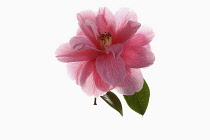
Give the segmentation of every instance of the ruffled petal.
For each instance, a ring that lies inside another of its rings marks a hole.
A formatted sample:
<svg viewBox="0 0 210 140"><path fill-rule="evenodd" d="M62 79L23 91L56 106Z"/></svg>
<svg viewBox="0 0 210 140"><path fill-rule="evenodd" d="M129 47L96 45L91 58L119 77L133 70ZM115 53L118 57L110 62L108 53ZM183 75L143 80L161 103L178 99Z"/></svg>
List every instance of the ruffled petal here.
<svg viewBox="0 0 210 140"><path fill-rule="evenodd" d="M103 95L107 92L113 88L113 87L104 82L98 73L97 73L95 65L95 61L89 61L85 66L83 70L83 73L82 73L80 81L83 91L89 95L90 96L94 95L92 96L98 97Z"/></svg>
<svg viewBox="0 0 210 140"><path fill-rule="evenodd" d="M76 51L84 50L89 49L97 50L99 51L95 45L96 44L93 44L90 40L90 39L85 36L81 35L77 35L77 36L71 38L70 43L70 49Z"/></svg>
<svg viewBox="0 0 210 140"><path fill-rule="evenodd" d="M73 52L70 48L70 47L69 43L64 43L66 44L62 44L56 51L56 56L59 61L64 62L70 62L85 61L95 59L99 56L105 53L103 52L101 52L88 49L90 50L74 51Z"/></svg>
<svg viewBox="0 0 210 140"><path fill-rule="evenodd" d="M88 61L81 61L77 62L71 62L67 64L67 71L70 78L71 79L76 81L76 84L80 85L80 78L84 67Z"/></svg>
<svg viewBox="0 0 210 140"><path fill-rule="evenodd" d="M99 32L101 33L110 32L112 35L115 31L115 21L114 16L111 11L107 8L100 8L98 12L98 14L96 18L98 29Z"/></svg>
<svg viewBox="0 0 210 140"><path fill-rule="evenodd" d="M108 55L103 55L98 57L96 60L96 67L97 71L103 80L104 81L110 85L114 85L118 84L122 82L126 75L125 65L121 57L115 58L114 57L112 54L106 54Z"/></svg>
<svg viewBox="0 0 210 140"><path fill-rule="evenodd" d="M126 67L137 68L141 68L149 66L155 61L155 57L151 50L149 46L149 44L141 47L125 47L125 48L122 53L121 56L126 66ZM128 43L127 45L129 45Z"/></svg>
<svg viewBox="0 0 210 140"><path fill-rule="evenodd" d="M121 55L123 48L123 44L117 43L119 44L116 44L105 47L106 51L111 52L112 52L113 56L116 58L117 58Z"/></svg>
<svg viewBox="0 0 210 140"><path fill-rule="evenodd" d="M78 23L81 29L86 36L95 44L99 43L97 41L97 39L98 35L96 23L95 19L96 15L93 11L84 11L77 14Z"/></svg>
<svg viewBox="0 0 210 140"><path fill-rule="evenodd" d="M79 27L77 30L76 35L84 35L85 37L85 35L81 28Z"/></svg>
<svg viewBox="0 0 210 140"><path fill-rule="evenodd" d="M116 21L116 29L117 31L121 28L125 26L129 20L133 21L137 21L138 19L136 13L127 8L120 8L122 9L118 10L114 16Z"/></svg>
<svg viewBox="0 0 210 140"><path fill-rule="evenodd" d="M124 43L130 39L131 37L132 39L132 37L140 27L141 25L140 23L133 21L129 20L131 21L128 21L126 25L119 29L117 33L116 34L115 39L113 39L114 43Z"/></svg>
<svg viewBox="0 0 210 140"><path fill-rule="evenodd" d="M145 27L146 26L141 26L134 36L127 42L126 42L125 46L128 47L136 46L140 47L138 46L143 46L149 44L152 40L154 37L154 33L151 28Z"/></svg>
<svg viewBox="0 0 210 140"><path fill-rule="evenodd" d="M104 82L99 75L96 70L95 64L95 60L90 61L82 62L70 63L67 65L69 74L75 79L77 84L81 86L83 91L88 95L90 96L94 95L92 96L98 97L103 95L110 90L113 89L113 86L111 86Z"/></svg>
<svg viewBox="0 0 210 140"><path fill-rule="evenodd" d="M120 93L124 95L131 95L138 91L140 91L142 89L144 81L143 78L141 71L139 69L127 68L127 71L126 76L124 80L121 84L116 86L115 89Z"/></svg>
<svg viewBox="0 0 210 140"><path fill-rule="evenodd" d="M86 27L90 29L90 31L93 31L91 32L95 38L94 41L97 40L99 35L98 31L98 27L96 23L96 22L93 21L89 19L86 19L88 20L84 20L86 21L84 22Z"/></svg>
<svg viewBox="0 0 210 140"><path fill-rule="evenodd" d="M96 13L90 10L83 10L85 11L80 11L82 12L78 13L80 22L82 19L83 21L87 19L89 19L93 21L95 21Z"/></svg>

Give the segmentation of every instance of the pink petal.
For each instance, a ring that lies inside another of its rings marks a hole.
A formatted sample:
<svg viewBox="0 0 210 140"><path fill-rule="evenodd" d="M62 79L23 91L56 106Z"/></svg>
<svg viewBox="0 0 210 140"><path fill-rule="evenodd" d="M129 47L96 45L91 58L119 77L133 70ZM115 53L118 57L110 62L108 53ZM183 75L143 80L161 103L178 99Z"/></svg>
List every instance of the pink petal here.
<svg viewBox="0 0 210 140"><path fill-rule="evenodd" d="M103 91L97 88L96 84L94 83L94 79L95 79L93 74L92 74L88 77L87 78L84 85L82 86L82 90L89 96L93 96L97 97L105 95L107 91L108 91L110 90L104 91Z"/></svg>
<svg viewBox="0 0 210 140"><path fill-rule="evenodd" d="M81 28L79 27L77 30L76 34L79 35L85 35Z"/></svg>
<svg viewBox="0 0 210 140"><path fill-rule="evenodd" d="M103 33L108 32L110 32L112 35L115 31L115 21L114 16L110 11L108 8L100 8L98 12L98 14L96 18L98 29L99 32L103 34Z"/></svg>
<svg viewBox="0 0 210 140"><path fill-rule="evenodd" d="M112 54L106 54L108 55L103 55L98 57L96 60L96 67L97 71L103 80L104 81L109 84L111 85L115 85L120 83L121 82L122 82L126 75L126 72L124 63L121 57L115 58L114 57Z"/></svg>
<svg viewBox="0 0 210 140"><path fill-rule="evenodd" d="M88 94L89 96L94 95L92 96L98 97L103 95L107 92L113 88L113 87L104 82L97 72L96 70L95 61L89 61L86 65L83 70L83 74L81 76L81 80L80 78L82 88L84 92ZM90 72L85 72L88 71Z"/></svg>
<svg viewBox="0 0 210 140"><path fill-rule="evenodd" d="M76 80L76 84L80 85L80 79L82 72L83 68L86 64L88 61L80 61L78 62L71 62L67 64L67 71L69 75L69 76L72 80Z"/></svg>
<svg viewBox="0 0 210 140"><path fill-rule="evenodd" d="M90 10L86 10L84 11L80 11L82 12L78 13L79 17L78 17L80 21L83 20L89 19L93 21L95 21L96 13Z"/></svg>
<svg viewBox="0 0 210 140"><path fill-rule="evenodd" d="M127 8L123 8L116 12L116 14L114 15L116 22L116 30L118 30L126 25L129 20L133 21L137 21L138 20L137 17L136 13Z"/></svg>
<svg viewBox="0 0 210 140"><path fill-rule="evenodd" d="M113 43L124 43L130 39L134 35L141 25L140 23L133 21L128 21L126 25L124 27L120 28L116 35L117 38L115 38L115 42Z"/></svg>
<svg viewBox="0 0 210 140"><path fill-rule="evenodd" d="M95 19L96 15L94 12L90 11L84 11L77 14L78 23L84 34L95 44L99 43L97 41L97 39L98 35L96 23Z"/></svg>
<svg viewBox="0 0 210 140"><path fill-rule="evenodd" d="M99 90L107 92L113 89L115 87L104 82L96 70L93 72L95 84L96 86ZM101 94L100 96L102 96Z"/></svg>
<svg viewBox="0 0 210 140"><path fill-rule="evenodd" d="M110 90L114 88L113 87L104 82L98 74L96 70L95 64L95 60L90 61L83 62L69 63L68 66L68 71L72 78L76 80L76 83L82 87L82 89L87 95L92 96L98 97L103 95Z"/></svg>
<svg viewBox="0 0 210 140"><path fill-rule="evenodd" d="M146 67L150 65L155 61L155 57L151 50L150 49L149 44L141 47L125 47L125 48L122 53L121 56L127 67L136 68L141 68Z"/></svg>
<svg viewBox="0 0 210 140"><path fill-rule="evenodd" d="M75 50L73 51L77 51L89 49L98 50L96 46L89 40L90 39L85 36L81 35L77 35L77 36L71 38L70 43L70 49Z"/></svg>
<svg viewBox="0 0 210 140"><path fill-rule="evenodd" d="M129 47L132 46L136 46L140 47L138 46L143 46L149 44L152 40L154 36L154 33L151 28L145 27L146 26L141 26L135 35L127 42L126 43L125 45ZM128 46L127 44L128 42Z"/></svg>
<svg viewBox="0 0 210 140"><path fill-rule="evenodd" d="M131 95L138 91L140 91L142 89L143 85L144 82L143 77L140 70L139 69L127 68L127 72L126 76L124 80L121 84L116 86L115 89L120 93L124 95Z"/></svg>
<svg viewBox="0 0 210 140"><path fill-rule="evenodd" d="M70 46L69 43L66 43L62 45L56 50L56 56L59 61L64 62L68 62L85 61L95 59L99 56L105 53L97 51L92 50L88 50L76 51L72 51L69 46Z"/></svg>
<svg viewBox="0 0 210 140"><path fill-rule="evenodd" d="M113 52L112 53L115 58L117 58L121 55L123 48L123 44L118 43L118 44L111 45L104 48L109 52Z"/></svg>
<svg viewBox="0 0 210 140"><path fill-rule="evenodd" d="M95 22L96 21L93 21L89 19L86 19L88 20L84 20L86 21L84 22L86 27L90 29L90 31L93 31L91 33L93 34L96 40L97 40L99 35L98 31L98 27Z"/></svg>

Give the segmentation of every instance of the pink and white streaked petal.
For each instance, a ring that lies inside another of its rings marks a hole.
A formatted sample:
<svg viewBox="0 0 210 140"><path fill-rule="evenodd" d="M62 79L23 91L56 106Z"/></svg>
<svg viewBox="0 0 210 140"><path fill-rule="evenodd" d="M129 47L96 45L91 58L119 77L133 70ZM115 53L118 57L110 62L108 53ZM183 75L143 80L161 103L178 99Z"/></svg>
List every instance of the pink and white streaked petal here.
<svg viewBox="0 0 210 140"><path fill-rule="evenodd" d="M115 87L104 82L96 70L93 72L93 73L95 81L95 84L96 86L99 90L107 92L113 89Z"/></svg>
<svg viewBox="0 0 210 140"><path fill-rule="evenodd" d="M105 47L106 51L111 52L112 52L113 56L116 58L117 58L121 55L123 48L123 44L117 43L119 44L116 44Z"/></svg>
<svg viewBox="0 0 210 140"><path fill-rule="evenodd" d="M86 10L82 11L76 15L79 17L76 18L80 18L77 20L84 21L87 19L91 19L89 20L95 21L96 14L97 13L90 10ZM78 16L78 15L79 15L80 16Z"/></svg>
<svg viewBox="0 0 210 140"><path fill-rule="evenodd" d="M108 8L100 8L98 12L98 14L96 18L98 29L99 32L101 33L110 32L113 36L113 34L115 31L115 22L114 15L112 13Z"/></svg>
<svg viewBox="0 0 210 140"><path fill-rule="evenodd" d="M128 21L126 25L118 30L118 31L114 40L113 40L114 42L112 43L124 43L128 41L129 39L133 37L133 36L140 27L141 25L140 23L133 21L129 20L131 21Z"/></svg>
<svg viewBox="0 0 210 140"><path fill-rule="evenodd" d="M107 92L113 89L114 87L109 85L103 81L99 75L98 74L95 67L95 61L83 61L81 62L72 62L67 64L67 71L71 79L76 81L76 84L80 85L82 88L82 89L87 95L92 96L98 97L103 95Z"/></svg>
<svg viewBox="0 0 210 140"><path fill-rule="evenodd" d="M126 67L137 68L141 68L149 66L154 63L155 59L155 57L151 50L149 46L149 44L141 47L125 47L125 48L122 53L121 56L126 66Z"/></svg>
<svg viewBox="0 0 210 140"><path fill-rule="evenodd" d="M137 46L137 47L146 45L150 43L154 37L154 33L151 28L145 27L146 26L141 26L134 36L127 42L126 42L125 46L128 47ZM128 42L128 46L127 44Z"/></svg>
<svg viewBox="0 0 210 140"><path fill-rule="evenodd" d="M97 39L99 35L98 30L98 26L95 24L97 23L89 19L88 19L85 21L85 25L89 27L92 31L94 36L95 36L95 39Z"/></svg>
<svg viewBox="0 0 210 140"><path fill-rule="evenodd" d="M71 62L67 64L67 72L70 78L71 79L76 81L76 84L80 85L80 79L83 69L85 65L88 61L81 61L79 62Z"/></svg>
<svg viewBox="0 0 210 140"><path fill-rule="evenodd" d="M121 84L116 86L115 89L120 93L124 95L132 95L136 92L140 91L142 89L144 81L143 78L141 71L139 69L127 68L127 74L124 80Z"/></svg>
<svg viewBox="0 0 210 140"><path fill-rule="evenodd" d="M56 51L56 56L59 61L68 63L69 62L85 61L95 59L99 56L104 54L104 52L94 51L96 50L89 50L91 49L87 50L77 51L72 51L69 46L69 43L64 43L66 44L62 44Z"/></svg>
<svg viewBox="0 0 210 140"><path fill-rule="evenodd" d="M92 96L92 95L96 97L103 96L101 95L107 94L105 93L113 88L113 87L104 82L99 75L96 70L95 61L96 60L92 60L84 63L80 63L80 64L79 68L77 65L76 69L77 67L76 71L74 66L74 71L76 72L80 72L80 74L74 73L78 76L76 77L77 81L77 85L78 83L82 88L84 92L90 96Z"/></svg>
<svg viewBox="0 0 210 140"><path fill-rule="evenodd" d="M117 11L115 15L114 15L116 23L116 31L117 31L121 28L125 26L129 20L133 21L137 21L138 19L136 13L127 8L121 8L121 9Z"/></svg>
<svg viewBox="0 0 210 140"><path fill-rule="evenodd" d="M97 28L95 19L96 15L94 12L90 11L83 11L85 12L81 12L77 14L78 23L80 27L83 32L93 43L97 44L96 38L97 34Z"/></svg>
<svg viewBox="0 0 210 140"><path fill-rule="evenodd" d="M79 27L77 30L76 35L81 35L85 36L85 35L81 28Z"/></svg>
<svg viewBox="0 0 210 140"><path fill-rule="evenodd" d="M89 49L100 51L101 50L98 50L94 43L90 41L90 39L85 36L81 35L77 35L77 36L71 38L70 41L70 49L76 51L84 50Z"/></svg>
<svg viewBox="0 0 210 140"><path fill-rule="evenodd" d="M125 65L121 57L115 58L114 57L112 54L106 54L108 55L104 55L97 57L96 62L96 68L98 73L103 80L104 81L110 85L115 85L121 83L124 79L126 75Z"/></svg>
<svg viewBox="0 0 210 140"><path fill-rule="evenodd" d="M83 91L89 96L93 96L97 97L102 96L106 94L106 92L110 90L108 88L107 91L102 91L102 90L99 89L96 85L95 80L94 82L95 78L95 77L93 73L91 73L89 77L86 78L85 83L81 86ZM104 84L103 87L105 87Z"/></svg>

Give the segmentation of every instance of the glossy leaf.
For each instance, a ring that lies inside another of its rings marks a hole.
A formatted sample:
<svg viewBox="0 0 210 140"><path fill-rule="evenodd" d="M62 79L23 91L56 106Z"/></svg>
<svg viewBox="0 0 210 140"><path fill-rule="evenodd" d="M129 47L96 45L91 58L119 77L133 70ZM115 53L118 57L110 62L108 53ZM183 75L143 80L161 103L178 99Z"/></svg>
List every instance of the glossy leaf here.
<svg viewBox="0 0 210 140"><path fill-rule="evenodd" d="M122 104L121 103L119 99L113 92L110 91L105 94L106 95L101 96L102 99L113 108L117 111L123 116Z"/></svg>
<svg viewBox="0 0 210 140"><path fill-rule="evenodd" d="M142 115L144 115L144 113L145 113L149 102L150 92L148 85L144 79L144 84L142 89L138 92L136 92L132 95L124 95L124 99L125 99L129 107L136 112Z"/></svg>

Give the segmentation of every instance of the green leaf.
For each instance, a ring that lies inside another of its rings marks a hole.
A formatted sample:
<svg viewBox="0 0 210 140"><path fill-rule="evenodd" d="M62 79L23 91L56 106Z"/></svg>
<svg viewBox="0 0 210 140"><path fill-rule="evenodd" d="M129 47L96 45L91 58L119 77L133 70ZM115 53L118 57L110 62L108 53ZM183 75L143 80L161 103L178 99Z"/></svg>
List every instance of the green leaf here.
<svg viewBox="0 0 210 140"><path fill-rule="evenodd" d="M101 96L102 99L113 108L117 111L123 116L122 104L121 103L119 99L113 92L110 91L105 94L106 95Z"/></svg>
<svg viewBox="0 0 210 140"><path fill-rule="evenodd" d="M124 99L125 99L129 107L136 112L142 115L144 115L144 113L145 113L149 102L150 92L148 85L144 79L144 84L142 89L138 92L136 92L132 95L124 95Z"/></svg>

